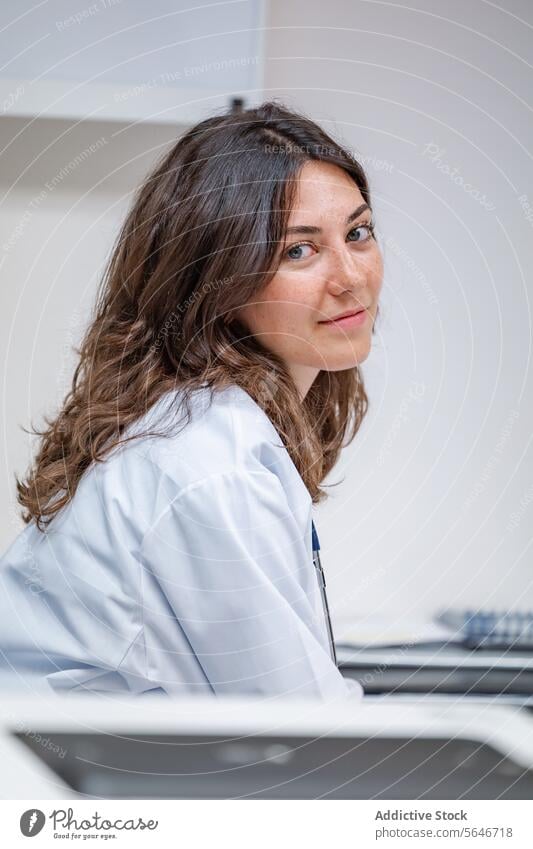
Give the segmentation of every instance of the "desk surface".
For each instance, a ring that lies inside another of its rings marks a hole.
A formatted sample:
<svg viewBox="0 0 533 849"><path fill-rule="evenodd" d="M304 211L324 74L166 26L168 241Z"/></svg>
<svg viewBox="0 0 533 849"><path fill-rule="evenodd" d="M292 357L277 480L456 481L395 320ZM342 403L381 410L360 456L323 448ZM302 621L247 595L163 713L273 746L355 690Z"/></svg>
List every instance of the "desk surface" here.
<svg viewBox="0 0 533 849"><path fill-rule="evenodd" d="M525 771L533 782L533 713L516 705L451 698L367 698L353 704L347 702L327 705L309 700L201 699L173 699L163 696L133 698L77 695L21 698L19 694L3 697L0 707L0 795L4 798L37 799L66 799L80 797L29 748L40 734L39 745L49 747L62 735L100 737L105 748L105 734L117 739L133 736L152 743L159 737L161 741L192 739L196 742L217 736L225 740L261 743L261 739L290 740L293 751L299 738L302 742L301 749L306 749L305 741L350 740L350 753L370 741L383 743L393 753L401 753L406 741L424 741L428 747L433 746L431 758L438 765L438 752L444 750L446 741L452 741L455 747L453 758L462 750L469 760L477 753L491 751L494 765L505 761L505 768L515 783ZM390 773L400 767L390 762Z"/></svg>

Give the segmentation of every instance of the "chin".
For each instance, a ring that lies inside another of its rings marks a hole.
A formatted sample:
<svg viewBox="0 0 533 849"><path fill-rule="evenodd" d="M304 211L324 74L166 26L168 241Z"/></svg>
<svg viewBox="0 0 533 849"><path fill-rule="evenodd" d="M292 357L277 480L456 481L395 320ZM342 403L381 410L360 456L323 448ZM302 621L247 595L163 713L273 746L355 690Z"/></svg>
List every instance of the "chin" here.
<svg viewBox="0 0 533 849"><path fill-rule="evenodd" d="M352 349L341 354L336 355L330 354L325 356L322 364L320 368L326 371L339 371L351 369L363 363L370 354L371 346L359 346L356 350Z"/></svg>

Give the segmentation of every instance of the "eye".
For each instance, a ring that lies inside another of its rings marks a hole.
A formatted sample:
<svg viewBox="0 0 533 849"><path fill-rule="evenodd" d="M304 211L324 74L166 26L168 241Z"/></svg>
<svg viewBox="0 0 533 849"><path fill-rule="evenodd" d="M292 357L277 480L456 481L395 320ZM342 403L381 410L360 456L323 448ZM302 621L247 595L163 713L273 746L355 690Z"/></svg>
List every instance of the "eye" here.
<svg viewBox="0 0 533 849"><path fill-rule="evenodd" d="M356 242L365 242L369 240L373 235L374 231L374 225L370 223L367 224L359 225L351 230L348 234L348 240ZM355 238L351 238L352 234L355 234L362 230L367 231L368 235L362 237L358 236Z"/></svg>
<svg viewBox="0 0 533 849"><path fill-rule="evenodd" d="M308 243L299 243L290 247L285 253L285 257L292 260L300 260L309 258L314 250L313 246ZM309 249L308 253L304 253L304 249Z"/></svg>

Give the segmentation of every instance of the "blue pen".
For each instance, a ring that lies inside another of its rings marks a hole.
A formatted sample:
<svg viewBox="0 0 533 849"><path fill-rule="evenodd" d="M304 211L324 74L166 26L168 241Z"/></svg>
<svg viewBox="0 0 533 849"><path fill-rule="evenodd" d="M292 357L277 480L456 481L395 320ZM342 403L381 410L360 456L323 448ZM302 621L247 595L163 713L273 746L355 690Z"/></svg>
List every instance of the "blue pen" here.
<svg viewBox="0 0 533 849"><path fill-rule="evenodd" d="M320 545L318 536L313 520L312 525L312 539L313 561L315 567L317 571L319 584L327 627L331 656L337 667L337 660L334 641L331 621L325 588L326 584L325 578L320 559Z"/></svg>

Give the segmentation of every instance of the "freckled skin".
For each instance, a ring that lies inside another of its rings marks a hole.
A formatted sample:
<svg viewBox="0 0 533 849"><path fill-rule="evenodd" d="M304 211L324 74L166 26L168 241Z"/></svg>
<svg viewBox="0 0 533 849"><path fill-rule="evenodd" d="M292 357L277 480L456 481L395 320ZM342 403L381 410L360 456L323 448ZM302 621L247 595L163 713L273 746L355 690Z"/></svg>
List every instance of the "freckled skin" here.
<svg viewBox="0 0 533 849"><path fill-rule="evenodd" d="M371 349L372 328L376 314L383 276L383 264L380 249L366 226L372 221L371 210L365 210L353 221L347 224L345 219L365 202L359 189L347 173L335 165L310 161L301 168L294 205L289 216L288 227L307 225L321 228L318 234L288 234L282 247L283 257L277 273L265 289L238 311L237 315L251 332L268 348L284 359L303 398L320 370L335 371L352 368L365 360ZM369 308L364 324L355 327L331 328L318 323L348 310L358 309L362 306Z"/></svg>

